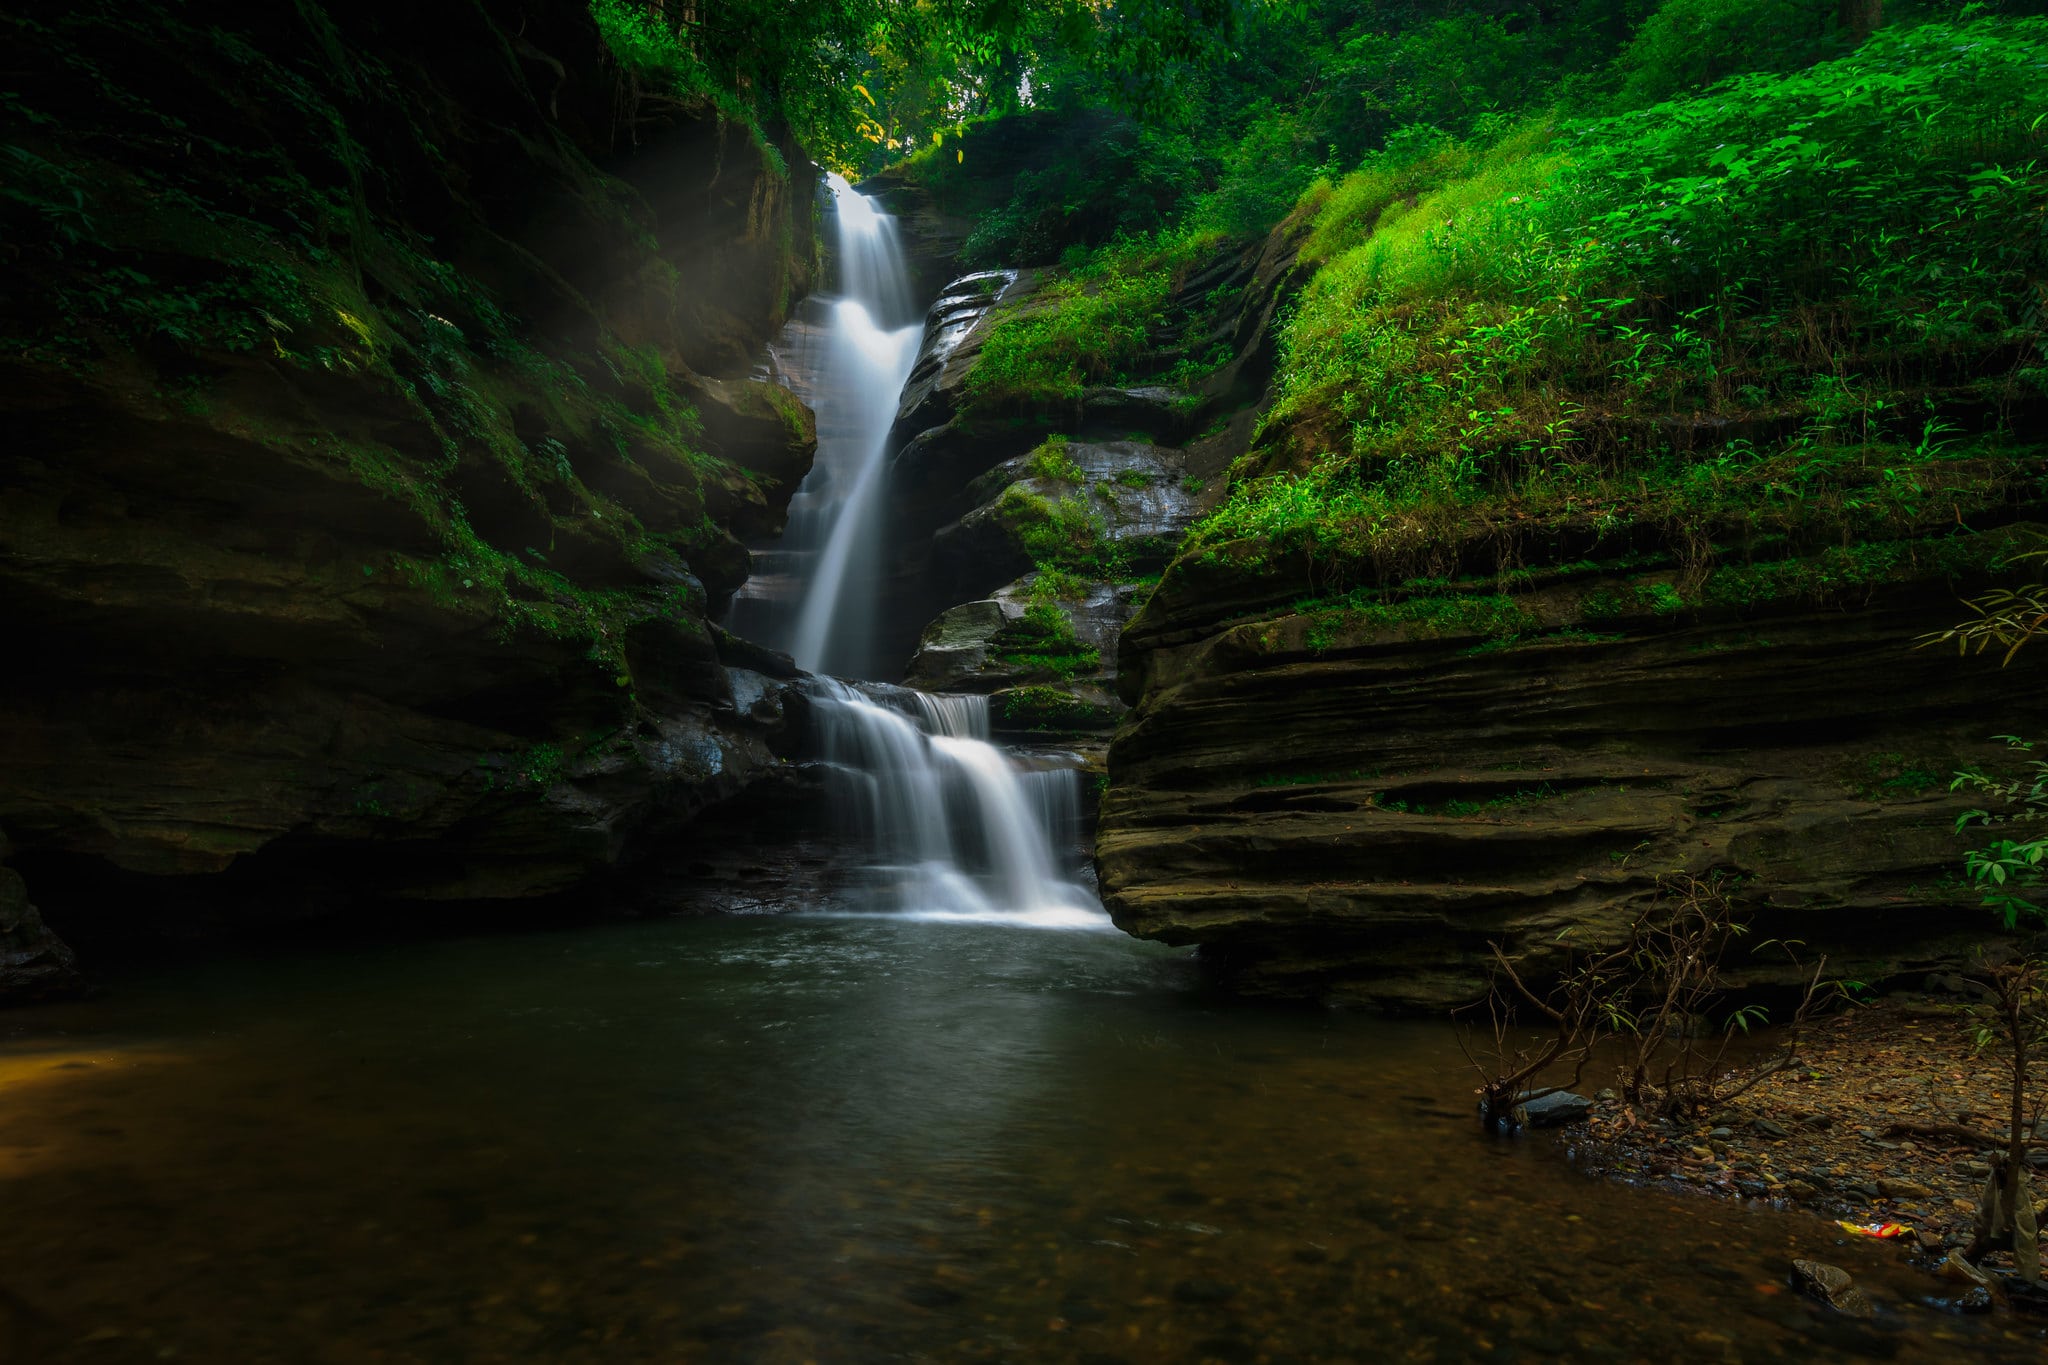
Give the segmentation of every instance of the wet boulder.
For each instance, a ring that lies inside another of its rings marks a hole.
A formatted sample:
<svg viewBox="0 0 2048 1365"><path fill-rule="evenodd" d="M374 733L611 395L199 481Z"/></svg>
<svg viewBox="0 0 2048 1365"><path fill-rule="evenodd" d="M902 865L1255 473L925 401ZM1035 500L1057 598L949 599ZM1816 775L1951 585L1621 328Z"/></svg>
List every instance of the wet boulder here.
<svg viewBox="0 0 2048 1365"><path fill-rule="evenodd" d="M1791 1281L1793 1286L1810 1297L1847 1316L1865 1318L1874 1316L1875 1308L1868 1296L1855 1283L1851 1275L1838 1267L1816 1261L1801 1259L1792 1262Z"/></svg>
<svg viewBox="0 0 2048 1365"><path fill-rule="evenodd" d="M991 585L1014 578L1039 561L1093 562L1134 574L1162 569L1200 512L1182 450L1138 441L1083 442L1053 439L999 464L970 483L967 494L977 505L934 537L934 559L949 580L965 586Z"/></svg>
<svg viewBox="0 0 2048 1365"><path fill-rule="evenodd" d="M963 276L948 283L927 314L924 337L899 402L895 433L901 441L950 421L964 406L962 387L981 354L982 346L993 325L991 314L999 302L1028 294L1034 286L1035 276L1012 271L984 271Z"/></svg>

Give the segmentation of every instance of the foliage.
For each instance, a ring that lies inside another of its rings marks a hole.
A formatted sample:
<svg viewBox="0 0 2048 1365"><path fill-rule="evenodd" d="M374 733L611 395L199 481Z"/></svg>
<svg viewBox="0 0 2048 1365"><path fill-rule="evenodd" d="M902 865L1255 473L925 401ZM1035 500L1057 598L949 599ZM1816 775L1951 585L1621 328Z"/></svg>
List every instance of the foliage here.
<svg viewBox="0 0 2048 1365"><path fill-rule="evenodd" d="M1064 687L1039 684L1005 689L993 694L990 699L993 718L1005 729L1052 732L1108 728L1115 720L1115 709L1077 695Z"/></svg>
<svg viewBox="0 0 2048 1365"><path fill-rule="evenodd" d="M1966 603L1976 618L1923 638L1923 645L1954 640L1960 653L1982 653L1995 644L2006 648L2001 663L2009 665L2022 647L2048 629L2048 584L2036 582L2017 586L1996 588ZM2048 561L2048 550L2032 550L2011 556L2007 563L2013 565Z"/></svg>
<svg viewBox="0 0 2048 1365"><path fill-rule="evenodd" d="M1215 60L1256 10L1282 15L1296 6L1250 0L1121 0L1109 6L1082 0L941 0L909 6L881 0L725 0L662 4L647 0L592 0L592 13L623 65L648 87L667 97L709 103L761 133L789 129L820 164L850 173L876 168L889 155L941 144L969 121L1020 108L1031 83L1073 84L1102 105L1153 117L1186 108L1189 65Z"/></svg>
<svg viewBox="0 0 2048 1365"><path fill-rule="evenodd" d="M1151 330L1160 317L1170 291L1171 273L1166 262L1136 250L1104 254L1000 318L986 336L981 354L963 385L968 405L981 413L1076 405L1086 387L1119 379L1146 351Z"/></svg>
<svg viewBox="0 0 2048 1365"><path fill-rule="evenodd" d="M2031 837L1998 837L1964 855L1967 879L1982 893L1982 904L1997 913L2006 929L2015 929L2024 921L2040 921L2048 929L2048 909L2032 898L2048 876L2048 833L2036 833ZM1957 832L1975 828L2024 834L2048 823L2048 761L2031 757L2017 774L1990 774L1974 771L1958 772L1950 789L1979 792L1991 800L1991 807L1969 810L1956 819ZM2031 754L2035 745L2016 736L2001 736L2015 755Z"/></svg>
<svg viewBox="0 0 2048 1365"><path fill-rule="evenodd" d="M1719 93L1592 121L1536 120L1489 142L1424 140L1304 197L1313 218L1305 254L1321 262L1284 333L1279 398L1261 433L1258 460L1190 540L1190 553L1254 563L1288 550L1364 566L1367 575L1424 570L1489 522L1552 518L1615 533L1652 528L1692 570L1707 571L1719 540L1781 537L1780 558L1809 546L1879 541L1999 504L2040 477L2044 451L1999 427L1998 413L2033 400L2042 376L2044 240L2036 226L2048 201L2034 113L2048 97L2048 24L2029 18L1886 29L1846 58L1790 73L1743 75ZM1939 404L1991 414L1974 432L1948 418Z"/></svg>
<svg viewBox="0 0 2048 1365"><path fill-rule="evenodd" d="M1640 108L1742 73L1795 70L1841 53L1850 42L1839 30L1834 7L1803 0L1666 0L1646 21L1614 65L1621 80L1619 105Z"/></svg>
<svg viewBox="0 0 2048 1365"><path fill-rule="evenodd" d="M1084 473L1068 452L1069 438L1063 434L1057 434L1048 438L1031 452L1027 466L1032 476L1055 481L1079 484L1085 481Z"/></svg>
<svg viewBox="0 0 2048 1365"><path fill-rule="evenodd" d="M1006 666L1065 679L1094 670L1100 665L1100 652L1079 639L1067 612L1053 600L1032 600L1019 619L1008 622L997 635L991 659Z"/></svg>
<svg viewBox="0 0 2048 1365"><path fill-rule="evenodd" d="M345 521L376 505L404 549L349 568L337 591L375 613L406 589L503 636L532 632L563 643L624 700L634 685L624 640L633 623L656 617L699 630L700 588L590 586L551 561L572 542L585 560L700 559L738 550L707 509L760 500L745 477L705 451L697 415L655 348L631 348L599 323L566 345L518 314L502 290L500 242L458 218L442 243L392 207L406 199L400 167L447 168L448 154L427 144L427 93L397 82L374 57L351 46L318 6L292 11L290 42L337 55L335 63L305 71L237 25L199 21L182 7L143 0L123 6L75 6L45 23L17 15L0 22L11 44L51 55L48 71L25 72L1 96L0 234L11 242L4 340L10 358L59 383L118 381L148 417L184 429L200 423L272 451L282 466L331 479ZM593 241L629 251L645 240L644 205L565 143L534 152L580 178ZM674 517L649 526L613 494L622 472L660 480ZM346 383L366 421L320 430L300 410L332 413L336 385ZM392 88L393 104L375 119L358 116L362 89ZM647 290L676 284L652 256Z"/></svg>

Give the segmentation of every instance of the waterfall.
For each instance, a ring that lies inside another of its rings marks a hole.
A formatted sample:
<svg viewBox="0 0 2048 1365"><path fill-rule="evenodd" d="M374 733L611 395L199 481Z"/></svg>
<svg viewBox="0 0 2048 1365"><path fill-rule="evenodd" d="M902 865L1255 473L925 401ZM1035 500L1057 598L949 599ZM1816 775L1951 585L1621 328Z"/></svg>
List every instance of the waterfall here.
<svg viewBox="0 0 2048 1365"><path fill-rule="evenodd" d="M889 705L831 676L820 676L811 687L814 735L831 772L838 815L873 851L864 912L943 920L989 921L1061 928L1107 928L1109 921L1093 894L1060 873L1060 856L1079 828L1077 775L1070 767L1027 770L990 742L989 698L889 689ZM802 391L816 412L820 444L812 470L794 497L781 545L756 555L770 570L736 597L729 622L736 631L784 646L807 671L855 678L876 670L874 633L892 425L922 337L894 221L833 174L840 295L808 305Z"/></svg>
<svg viewBox="0 0 2048 1365"><path fill-rule="evenodd" d="M987 735L987 697L901 693L918 709L916 717L888 706L837 680L819 679L812 697L815 730L835 776L834 793L840 819L875 850L864 910L923 919L1012 923L1055 928L1106 928L1109 922L1092 894L1060 875L1055 850L1067 831L1048 823L1059 804L1038 797L1039 789L1071 790L1075 774L1068 768L1023 775L1000 749L973 734Z"/></svg>
<svg viewBox="0 0 2048 1365"><path fill-rule="evenodd" d="M771 572L736 596L729 622L734 631L785 648L805 670L842 676L868 676L878 667L872 639L883 528L889 440L899 396L915 360L922 332L894 222L837 175L827 177L834 197L840 295L807 302L804 336L812 353L798 358L811 372L799 389L817 414L818 446L811 472L790 503L788 525L779 547L759 555Z"/></svg>

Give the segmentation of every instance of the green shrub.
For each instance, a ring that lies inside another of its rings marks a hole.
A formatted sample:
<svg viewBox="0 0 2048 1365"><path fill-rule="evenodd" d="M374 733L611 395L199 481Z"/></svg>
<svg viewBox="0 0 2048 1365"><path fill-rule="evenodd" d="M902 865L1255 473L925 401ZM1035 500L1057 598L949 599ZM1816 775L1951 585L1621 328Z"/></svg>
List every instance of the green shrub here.
<svg viewBox="0 0 2048 1365"><path fill-rule="evenodd" d="M1085 474L1068 452L1069 438L1063 434L1057 434L1049 437L1031 452L1028 462L1029 471L1033 476L1054 481L1079 484L1085 482Z"/></svg>
<svg viewBox="0 0 2048 1365"><path fill-rule="evenodd" d="M1621 79L1620 106L1639 108L1743 73L1793 70L1840 53L1847 44L1837 28L1833 7L1806 0L1667 0L1644 24L1614 65Z"/></svg>

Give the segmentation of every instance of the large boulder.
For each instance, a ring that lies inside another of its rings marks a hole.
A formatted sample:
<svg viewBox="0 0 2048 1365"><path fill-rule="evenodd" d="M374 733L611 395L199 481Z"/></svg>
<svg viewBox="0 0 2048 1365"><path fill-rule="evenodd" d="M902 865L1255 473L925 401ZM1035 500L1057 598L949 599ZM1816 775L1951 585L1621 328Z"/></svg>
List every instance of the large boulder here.
<svg viewBox="0 0 2048 1365"><path fill-rule="evenodd" d="M992 586L1026 571L1050 546L1065 554L1090 555L1133 576L1157 571L1165 566L1198 512L1199 494L1188 479L1186 452L1141 441L1074 441L1046 443L1031 453L1010 457L970 483L968 492L978 505L933 535L934 569L946 582L969 589Z"/></svg>

